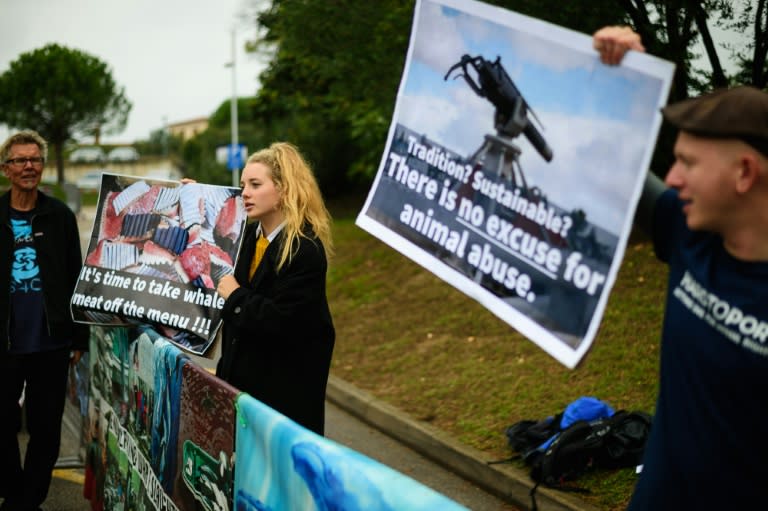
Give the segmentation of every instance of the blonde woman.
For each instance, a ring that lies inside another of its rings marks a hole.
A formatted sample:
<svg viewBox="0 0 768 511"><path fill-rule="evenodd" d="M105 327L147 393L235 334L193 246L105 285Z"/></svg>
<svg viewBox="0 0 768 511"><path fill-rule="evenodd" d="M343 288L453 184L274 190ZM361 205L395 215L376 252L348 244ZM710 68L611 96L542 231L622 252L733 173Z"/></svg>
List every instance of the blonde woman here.
<svg viewBox="0 0 768 511"><path fill-rule="evenodd" d="M217 292L226 299L223 309L222 355L217 366L217 376L316 433L323 435L325 392L335 338L335 332L326 297L327 262L332 252L330 217L311 169L295 146L280 142L255 153L248 158L241 177L242 197L250 223L246 229L235 273L220 280Z"/></svg>

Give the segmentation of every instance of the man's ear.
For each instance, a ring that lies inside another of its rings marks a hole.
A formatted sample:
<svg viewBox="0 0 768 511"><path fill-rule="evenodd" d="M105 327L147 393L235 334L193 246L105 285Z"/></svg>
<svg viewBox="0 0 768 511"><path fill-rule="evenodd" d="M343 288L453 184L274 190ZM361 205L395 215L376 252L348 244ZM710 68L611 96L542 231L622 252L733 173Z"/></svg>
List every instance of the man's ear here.
<svg viewBox="0 0 768 511"><path fill-rule="evenodd" d="M748 192L756 184L760 177L761 169L764 165L764 162L751 152L746 152L740 157L739 164L739 172L736 183L736 191L742 194Z"/></svg>

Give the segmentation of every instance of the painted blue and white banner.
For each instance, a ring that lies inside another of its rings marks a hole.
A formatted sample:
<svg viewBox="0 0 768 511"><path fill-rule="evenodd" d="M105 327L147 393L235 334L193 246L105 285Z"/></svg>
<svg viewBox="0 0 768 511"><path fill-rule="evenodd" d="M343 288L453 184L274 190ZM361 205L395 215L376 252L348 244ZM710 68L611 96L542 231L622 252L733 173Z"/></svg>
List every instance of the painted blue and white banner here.
<svg viewBox="0 0 768 511"><path fill-rule="evenodd" d="M455 511L467 509L435 491L363 455L324 438L304 428L248 395L243 393L237 400L238 415L235 438L236 461L235 466L234 508L240 511L286 511L300 509L306 511L321 511L335 509L350 511L391 511L430 510Z"/></svg>
<svg viewBox="0 0 768 511"><path fill-rule="evenodd" d="M645 54L630 53L620 67L602 65L589 36L471 0L419 0L416 5L410 45L385 150L371 190L356 224L476 300L568 367L574 367L588 350L596 334L625 249L660 123L659 109L667 99L674 65Z"/></svg>

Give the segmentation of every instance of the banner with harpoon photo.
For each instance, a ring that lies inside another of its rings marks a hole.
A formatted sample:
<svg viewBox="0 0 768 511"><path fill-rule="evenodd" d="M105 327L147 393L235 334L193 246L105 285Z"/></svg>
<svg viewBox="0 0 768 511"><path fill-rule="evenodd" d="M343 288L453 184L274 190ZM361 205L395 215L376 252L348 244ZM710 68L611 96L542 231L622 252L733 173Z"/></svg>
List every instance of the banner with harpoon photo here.
<svg viewBox="0 0 768 511"><path fill-rule="evenodd" d="M420 0L416 4L410 44L385 150L374 182L356 224L480 303L568 367L574 368L591 346L622 259L661 120L659 109L666 101L674 65L646 54L630 53L621 66L604 66L592 46L592 37L479 2L451 0Z"/></svg>

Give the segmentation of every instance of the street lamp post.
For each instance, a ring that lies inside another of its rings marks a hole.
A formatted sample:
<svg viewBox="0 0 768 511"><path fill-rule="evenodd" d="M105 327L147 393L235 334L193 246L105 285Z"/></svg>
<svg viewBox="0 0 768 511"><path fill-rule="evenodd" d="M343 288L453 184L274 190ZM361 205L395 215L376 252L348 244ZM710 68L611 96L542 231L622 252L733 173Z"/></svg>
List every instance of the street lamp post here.
<svg viewBox="0 0 768 511"><path fill-rule="evenodd" d="M162 120L163 124L161 141L162 147L162 154L164 158L167 158L169 153L169 136L170 136L168 123L167 116L163 116Z"/></svg>
<svg viewBox="0 0 768 511"><path fill-rule="evenodd" d="M231 151L238 151L238 156L235 161L240 161L239 155L238 136L238 114L236 76L236 42L235 29L233 28L231 32L231 71L232 84L231 111ZM239 170L235 165L232 171L232 186L239 187Z"/></svg>

